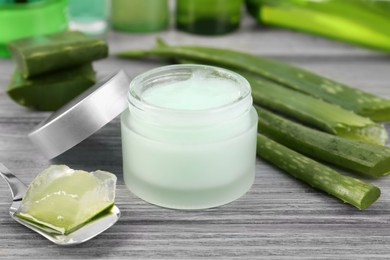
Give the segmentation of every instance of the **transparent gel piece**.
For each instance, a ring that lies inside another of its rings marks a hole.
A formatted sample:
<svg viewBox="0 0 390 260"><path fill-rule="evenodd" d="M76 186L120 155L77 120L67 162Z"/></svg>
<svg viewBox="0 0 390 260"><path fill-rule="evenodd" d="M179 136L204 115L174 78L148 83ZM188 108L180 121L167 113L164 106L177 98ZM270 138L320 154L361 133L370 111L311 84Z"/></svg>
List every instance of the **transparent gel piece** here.
<svg viewBox="0 0 390 260"><path fill-rule="evenodd" d="M56 233L67 234L77 229L97 215L113 205L115 197L116 176L111 173L103 171L88 172L79 170L74 170L64 165L55 165L48 168L38 175L29 186L27 191L23 198L22 205L18 211L17 216L36 224L44 226L52 230Z"/></svg>

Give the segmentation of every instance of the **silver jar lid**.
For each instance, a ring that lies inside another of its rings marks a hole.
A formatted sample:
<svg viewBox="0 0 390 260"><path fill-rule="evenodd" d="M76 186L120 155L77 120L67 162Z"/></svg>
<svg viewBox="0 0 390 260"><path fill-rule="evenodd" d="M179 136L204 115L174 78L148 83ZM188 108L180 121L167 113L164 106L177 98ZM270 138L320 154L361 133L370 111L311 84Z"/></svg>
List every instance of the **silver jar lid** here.
<svg viewBox="0 0 390 260"><path fill-rule="evenodd" d="M124 71L120 71L107 77L90 88L69 103L52 114L35 128L28 136L34 145L49 159L56 157L84 140L111 121L120 114L128 107L127 96L130 79Z"/></svg>

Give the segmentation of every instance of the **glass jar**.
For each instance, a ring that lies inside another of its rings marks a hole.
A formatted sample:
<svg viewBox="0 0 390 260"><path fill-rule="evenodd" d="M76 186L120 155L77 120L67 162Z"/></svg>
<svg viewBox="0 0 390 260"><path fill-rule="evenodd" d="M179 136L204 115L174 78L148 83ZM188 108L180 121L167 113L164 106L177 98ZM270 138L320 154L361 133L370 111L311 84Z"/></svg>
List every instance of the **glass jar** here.
<svg viewBox="0 0 390 260"><path fill-rule="evenodd" d="M257 114L253 107L249 83L241 76L233 72L216 67L200 65L173 65L152 70L137 77L131 82L128 96L129 108L121 115L121 120L124 178L127 187L136 195L147 202L164 207L180 209L197 209L214 207L234 201L249 190L254 180L255 169Z"/></svg>
<svg viewBox="0 0 390 260"><path fill-rule="evenodd" d="M167 28L169 21L169 11L168 0L112 0L112 7L111 11L112 21L112 26L114 30L129 32L150 32L163 30Z"/></svg>
<svg viewBox="0 0 390 260"><path fill-rule="evenodd" d="M0 57L9 57L10 54L7 48L7 43L13 40L31 36L54 33L64 31L68 28L68 18L67 16L68 0L36 0L29 3L0 3Z"/></svg>
<svg viewBox="0 0 390 260"><path fill-rule="evenodd" d="M243 1L241 0L176 0L176 27L180 30L191 33L205 35L216 35L229 33L239 28L241 15L241 8Z"/></svg>

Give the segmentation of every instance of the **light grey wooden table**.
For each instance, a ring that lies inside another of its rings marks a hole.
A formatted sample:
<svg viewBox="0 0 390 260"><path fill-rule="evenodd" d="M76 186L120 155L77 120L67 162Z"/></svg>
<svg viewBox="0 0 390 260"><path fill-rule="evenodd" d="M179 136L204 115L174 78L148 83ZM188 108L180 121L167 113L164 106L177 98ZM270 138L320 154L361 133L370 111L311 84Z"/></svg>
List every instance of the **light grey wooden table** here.
<svg viewBox="0 0 390 260"><path fill-rule="evenodd" d="M46 117L48 113L31 111L12 102L5 93L14 65L10 60L0 60L0 161L5 164L26 183L31 182L35 175L50 164L66 164L72 167L89 170L102 169L116 173L118 177L117 195L116 202L122 211L122 217L115 226L85 244L66 248L57 246L13 221L9 216L10 194L4 181L0 180L0 259L79 259L102 258L151 259L189 259L202 257L212 259L227 259L231 258L248 259L370 259L378 258L390 259L390 178L371 181L382 188L382 196L369 210L360 211L298 181L260 160L257 161L256 181L251 190L240 199L230 204L213 209L197 211L181 211L164 209L146 203L131 194L123 183L120 131L118 118L84 142L52 161L46 160L29 142L27 135L32 128ZM155 36L162 36L168 43L210 45L238 49L281 60L300 66L390 99L390 56L311 36L275 29L262 29L246 19L240 31L229 35L216 37L202 37L171 31L154 34L137 35L110 33L109 42L112 53L122 50L153 46ZM159 63L121 60L112 56L93 65L101 76L123 68L131 77L162 64Z"/></svg>

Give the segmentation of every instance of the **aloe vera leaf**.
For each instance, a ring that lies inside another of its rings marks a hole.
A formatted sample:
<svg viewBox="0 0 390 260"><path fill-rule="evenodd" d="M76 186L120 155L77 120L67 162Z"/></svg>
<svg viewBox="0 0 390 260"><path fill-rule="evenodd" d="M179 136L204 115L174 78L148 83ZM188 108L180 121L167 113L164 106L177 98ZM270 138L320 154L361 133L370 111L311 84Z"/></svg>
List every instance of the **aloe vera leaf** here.
<svg viewBox="0 0 390 260"><path fill-rule="evenodd" d="M388 147L351 140L331 135L302 125L277 115L260 107L256 106L259 117L259 121L258 126L260 131L276 141L290 148L308 156L314 158L348 169L352 170L366 176L375 177L385 176L390 174L390 148Z"/></svg>
<svg viewBox="0 0 390 260"><path fill-rule="evenodd" d="M118 54L119 57L128 58L144 58L148 56L155 56L173 59L178 59L191 60L202 63L241 70L252 73L276 82L282 85L340 106L348 110L351 110L360 115L371 118L375 122L390 121L390 100L384 99L371 94L345 85L297 67L277 61L263 58L247 53L218 48L195 46L164 46L160 45L153 49L141 51L126 51Z"/></svg>
<svg viewBox="0 0 390 260"><path fill-rule="evenodd" d="M313 97L284 87L270 81L253 77L244 73L242 75L250 82L252 89L252 94L255 104L272 109L301 121L306 124L338 136L375 144L384 145L388 138L388 134L383 126L375 123L368 118L360 116L351 111L342 108L336 105L328 103Z"/></svg>
<svg viewBox="0 0 390 260"><path fill-rule="evenodd" d="M20 70L23 77L27 78L43 74L49 72L57 71L66 68L70 68L88 63L95 60L107 57L108 53L108 48L107 43L103 40L89 37L80 32L72 31L33 37L17 40L9 43L9 48Z"/></svg>
<svg viewBox="0 0 390 260"><path fill-rule="evenodd" d="M389 26L390 22L387 14L380 10L379 1L355 0L332 0L328 1L294 0L285 1L281 0L262 0L258 1L248 1L248 7L254 18L261 23L275 26L279 26L321 35L331 38L389 52L390 48Z"/></svg>
<svg viewBox="0 0 390 260"><path fill-rule="evenodd" d="M7 93L13 100L21 105L34 109L51 111L56 110L61 107L74 98L93 85L96 81L95 74L91 64L81 66L67 70L27 79L23 78L19 70L15 71L7 90Z"/></svg>
<svg viewBox="0 0 390 260"><path fill-rule="evenodd" d="M284 146L272 140L261 134L257 134L257 155L296 178L306 183L315 188L323 191L335 197L360 209L365 209L372 205L379 197L381 193L380 189L373 185L351 177L341 175L334 170L311 159Z"/></svg>

